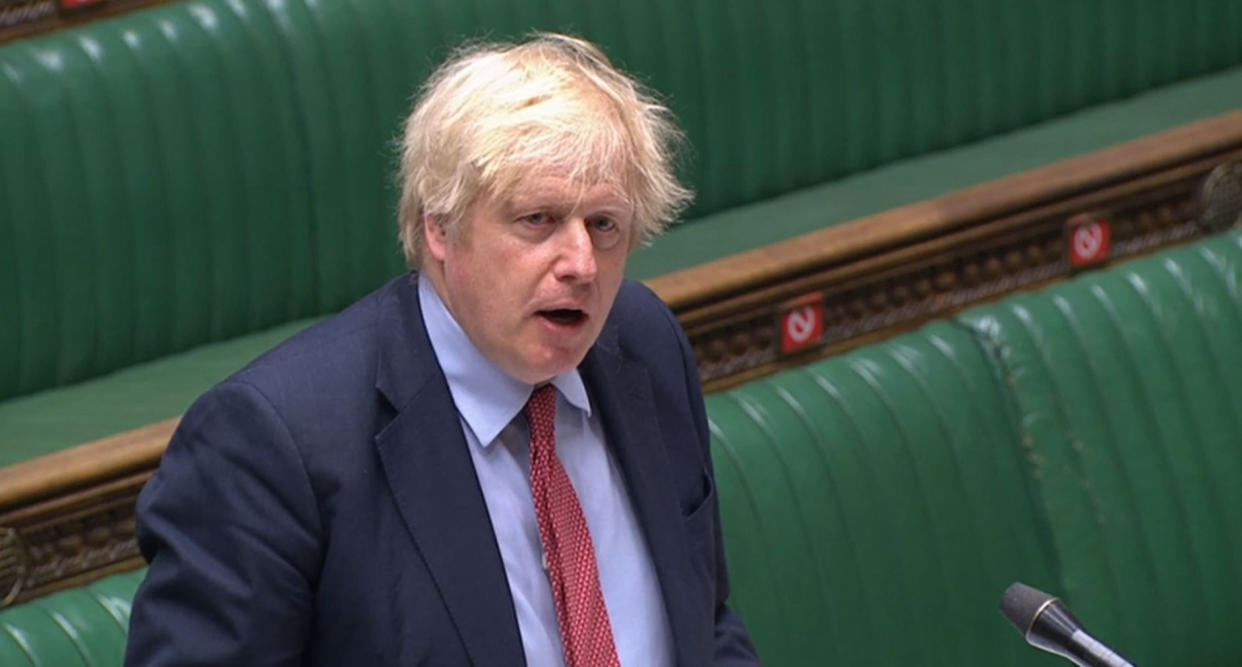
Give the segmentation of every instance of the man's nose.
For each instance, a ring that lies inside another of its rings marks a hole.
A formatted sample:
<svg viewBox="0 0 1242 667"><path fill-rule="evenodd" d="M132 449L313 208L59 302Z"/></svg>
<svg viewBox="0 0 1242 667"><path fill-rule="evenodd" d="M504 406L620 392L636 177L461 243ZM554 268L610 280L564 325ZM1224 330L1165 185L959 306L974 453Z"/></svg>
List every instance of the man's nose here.
<svg viewBox="0 0 1242 667"><path fill-rule="evenodd" d="M557 235L558 249L558 257L554 270L558 279L588 282L596 277L597 268L594 244L586 220L579 218L568 219Z"/></svg>

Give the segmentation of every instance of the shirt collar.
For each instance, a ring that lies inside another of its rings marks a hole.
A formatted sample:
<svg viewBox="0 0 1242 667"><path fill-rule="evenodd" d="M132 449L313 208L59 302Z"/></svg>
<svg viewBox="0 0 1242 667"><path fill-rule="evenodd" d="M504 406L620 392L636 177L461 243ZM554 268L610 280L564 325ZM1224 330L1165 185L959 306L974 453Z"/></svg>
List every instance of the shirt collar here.
<svg viewBox="0 0 1242 667"><path fill-rule="evenodd" d="M525 406L533 387L508 375L478 350L451 314L428 279L420 274L418 280L420 308L430 342L446 379L458 413L483 448L488 447ZM591 408L581 376L576 368L555 377L551 382L568 404L590 416Z"/></svg>

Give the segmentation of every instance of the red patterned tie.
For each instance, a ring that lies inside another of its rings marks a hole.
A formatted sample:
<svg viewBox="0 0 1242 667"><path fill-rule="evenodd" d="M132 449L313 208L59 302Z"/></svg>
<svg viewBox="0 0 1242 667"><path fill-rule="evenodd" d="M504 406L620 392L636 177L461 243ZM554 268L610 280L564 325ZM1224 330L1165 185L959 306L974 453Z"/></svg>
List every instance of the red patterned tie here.
<svg viewBox="0 0 1242 667"><path fill-rule="evenodd" d="M531 395L525 410L531 433L531 486L539 529L555 603L566 662L569 667L619 666L608 615L598 577L596 561L588 527L572 484L555 451L556 388L545 384Z"/></svg>

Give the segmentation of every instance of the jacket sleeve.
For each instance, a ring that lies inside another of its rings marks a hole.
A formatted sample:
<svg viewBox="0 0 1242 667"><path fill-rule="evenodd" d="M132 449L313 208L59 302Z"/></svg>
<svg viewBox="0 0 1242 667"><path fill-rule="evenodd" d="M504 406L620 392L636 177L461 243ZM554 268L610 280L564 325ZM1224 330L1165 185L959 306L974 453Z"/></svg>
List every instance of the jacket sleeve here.
<svg viewBox="0 0 1242 667"><path fill-rule="evenodd" d="M125 665L131 666L194 665L297 665L310 632L313 580L321 557L320 522L315 498L303 461L279 415L258 389L237 381L218 386L199 399L183 418L157 471L140 495L137 508L138 545L151 566L134 599Z"/></svg>

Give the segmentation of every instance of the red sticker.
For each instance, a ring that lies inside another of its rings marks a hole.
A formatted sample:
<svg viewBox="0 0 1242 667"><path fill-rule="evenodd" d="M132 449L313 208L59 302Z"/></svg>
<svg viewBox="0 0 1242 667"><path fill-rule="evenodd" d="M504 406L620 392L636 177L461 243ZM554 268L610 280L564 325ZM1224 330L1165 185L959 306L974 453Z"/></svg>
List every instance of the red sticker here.
<svg viewBox="0 0 1242 667"><path fill-rule="evenodd" d="M1095 263L1107 259L1109 254L1110 234L1109 222L1105 219L1098 219L1072 226L1069 235L1069 256L1072 265L1076 267Z"/></svg>
<svg viewBox="0 0 1242 667"><path fill-rule="evenodd" d="M782 335L782 353L788 353L815 343L821 338L824 330L824 308L820 295L815 294L799 300L803 305L794 304L783 312L781 319ZM808 303L811 298L815 300Z"/></svg>

